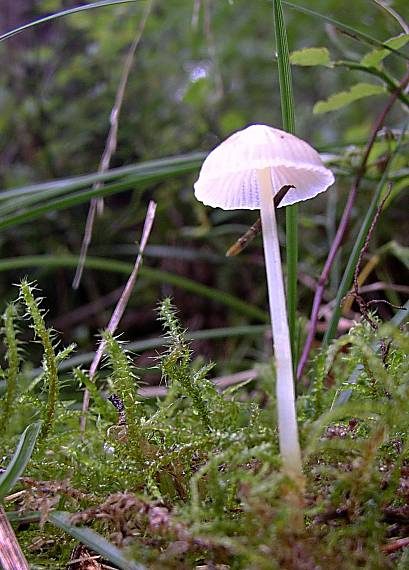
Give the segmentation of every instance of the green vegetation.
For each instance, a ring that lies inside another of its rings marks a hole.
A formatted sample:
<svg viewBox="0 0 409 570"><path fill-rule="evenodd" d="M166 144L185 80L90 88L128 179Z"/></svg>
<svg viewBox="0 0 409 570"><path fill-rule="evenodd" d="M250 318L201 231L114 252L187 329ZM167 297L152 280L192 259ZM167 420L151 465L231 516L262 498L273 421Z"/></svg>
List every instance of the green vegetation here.
<svg viewBox="0 0 409 570"><path fill-rule="evenodd" d="M304 508L306 527L302 531L295 529L291 482L280 477L273 384L270 371L247 399L243 385L230 388L221 395L206 377L212 366L196 363L169 298L161 303L159 316L163 324L168 348L151 364L161 369L168 392L162 400L148 400L137 397L134 367L125 346L106 334L107 370L98 380L99 389L119 396L124 404L123 417L94 389L85 439L79 428L80 412L74 402L60 400L49 428L46 453L40 439L22 478L13 477L4 492L25 490L9 503L15 510L9 513L11 520L32 521L32 512L49 521L44 527L33 521L17 534L24 549L35 543L35 538L46 538L50 543L32 555L32 563L58 569L68 560L76 538L123 568L132 567L128 559L152 568L177 568L205 564L226 564L234 568L296 568L300 559L309 565L343 563L348 555L348 568L385 568L400 557L389 557L379 546L387 543L392 521L404 528L407 475L404 466L408 458L406 437L408 385L408 337L396 326L383 324L375 335L368 326L358 325L317 357L309 373L316 380L298 402L307 486ZM44 392L35 395L24 383L21 364L7 429L2 434L3 454L11 455L17 443L21 416L47 422L50 397L54 387L43 379ZM45 335L39 302L31 293L27 308L30 325L47 353L49 334ZM379 339L388 340L387 368L381 354L369 345ZM353 391L346 405L334 405L341 392L349 387ZM73 370L70 381L89 383L80 370ZM355 384L348 384L354 367L364 363ZM22 296L29 291L27 283L21 284ZM61 540L59 528L72 537ZM18 460L28 462L23 448ZM92 534L83 524L91 525L98 534Z"/></svg>
<svg viewBox="0 0 409 570"><path fill-rule="evenodd" d="M303 1L259 0L103 0L91 3L42 0L29 8L23 0L5 0L0 16L0 315L0 530L9 536L0 550L0 567L7 553L21 549L32 570L75 569L75 561L96 555L95 566L125 569L312 570L332 568L408 570L409 566L409 507L408 400L409 396L408 271L409 24L405 21L406 0ZM284 475L279 451L274 361L261 242L258 235L238 256L226 257L226 251L256 221L257 212L211 210L194 200L192 187L207 153L236 130L260 122L295 133L317 149L325 166L335 172L336 184L314 200L276 211L286 283L293 363L297 376L297 414L306 490ZM121 322L110 319L141 250L144 260ZM87 227L89 242L79 288L71 288ZM149 200L158 204L146 247L141 235ZM104 349L100 366L92 364L100 341ZM6 532L5 515L14 529Z"/></svg>

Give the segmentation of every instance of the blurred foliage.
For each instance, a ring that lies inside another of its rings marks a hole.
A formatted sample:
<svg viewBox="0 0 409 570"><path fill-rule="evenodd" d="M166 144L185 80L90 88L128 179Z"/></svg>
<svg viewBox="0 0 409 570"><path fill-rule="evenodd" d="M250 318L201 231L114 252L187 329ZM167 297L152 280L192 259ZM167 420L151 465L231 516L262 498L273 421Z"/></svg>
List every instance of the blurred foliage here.
<svg viewBox="0 0 409 570"><path fill-rule="evenodd" d="M192 189L201 156L235 130L254 122L282 126L271 4L268 0L155 0L137 51L119 120L118 145L110 167L138 165L131 179L121 175L106 184L125 183L123 191L106 197L104 215L96 220L88 265L79 291L70 288L87 216L87 203L53 211L51 195L75 176L96 173L105 145L112 109L126 54L142 20L147 3L142 1L84 11L29 29L0 44L0 218L25 210L18 189L51 180L41 217L0 229L2 340L0 380L2 413L1 454L13 484L29 460L42 419L40 436L20 485L16 507L47 523L46 531L21 521L19 538L38 564L57 568L69 558L73 536L122 565L123 551L152 568L230 567L235 568L316 568L320 565L370 569L407 568L408 558L393 541L407 536L408 499L407 414L408 336L396 326L385 324L408 296L408 136L404 135L388 174L392 187L360 271L364 299L388 301L371 306L374 331L366 323L350 328L360 313L352 298L345 301L339 332L352 329L309 362L307 386L299 386L298 409L308 488L304 512L308 532L297 536L292 530L291 485L280 477L270 340L265 332L266 296L263 258L258 240L237 258L225 259L227 247L256 219L256 213L211 211L195 201ZM352 32L283 2L293 66L296 133L313 144L336 174L337 184L325 194L300 206L299 315L302 330L316 285L373 123L405 71L409 54L402 26L389 8L404 16L407 0L383 1L300 0L299 5L349 25ZM401 94L371 152L345 240L332 270L322 309L321 334L330 317L341 278L386 164L405 126L407 94ZM126 338L150 349L135 357L114 337L107 335L107 362L95 386L70 357L75 341L79 353L95 350L95 333L105 328L135 255L148 200L154 198L159 205L142 272L120 327ZM49 13L85 4L71 0L2 0L0 34ZM223 398L207 376L257 368L258 384L226 390ZM187 155L191 165L177 172L158 171L141 182L139 166L150 160ZM141 400L136 390L138 383L157 383L163 376L169 389L164 401ZM86 385L92 401L85 439L79 430L79 400ZM122 397L127 422L117 423L117 412L104 396L115 391ZM169 348L158 358L156 347L164 344L157 316L158 299L172 297L179 315L167 299L159 310ZM365 43L355 28L403 52L403 57ZM31 284L34 278L47 298L48 314L43 309ZM331 101L333 111L314 115L313 108L325 101ZM191 347L180 322L199 338ZM26 275L17 305L13 286ZM284 212L278 212L284 246ZM91 524L94 531L73 526L73 522ZM69 520L64 510L79 513L76 521ZM55 331L62 331L64 350ZM87 192L94 180L80 187Z"/></svg>
<svg viewBox="0 0 409 570"><path fill-rule="evenodd" d="M267 1L156 0L138 48L119 121L118 148L111 165L115 167L193 151L207 151L234 130L254 121L281 126L271 3ZM1 44L0 181L3 189L96 171L107 137L109 118L127 49L135 35L146 4L142 1L78 13L31 29ZM104 216L96 221L90 255L132 261L149 197L158 201L158 213L144 264L175 273L236 296L265 310L266 306L263 261L258 242L236 259L224 259L226 249L255 218L254 213L210 211L194 200L192 190L195 173L149 185L143 192L132 190L107 198ZM328 193L300 206L300 313L307 317L314 287L339 220L352 179L373 120L386 102L385 94L363 99L328 115L313 115L314 104L364 81L380 87L382 82L362 71L339 67L293 67L297 133L319 148L336 168L337 184ZM107 271L103 274L87 269L79 292L71 291L73 269L29 266L2 274L0 293L4 306L13 296L10 284L27 274L36 279L49 299L50 315L67 342L76 341L82 349L93 349L95 332L106 325L113 305L99 301L123 284L123 277ZM185 322L193 330L248 323L248 318L223 305L166 283L159 285L141 277L122 326L129 338L138 339L159 333L153 309L160 298L172 294ZM39 220L0 232L1 257L79 254L88 206L84 205L45 215ZM350 60L358 62L373 49L319 18L299 12L284 3L290 50L317 47L328 49L331 61ZM317 0L303 5L383 40L402 34L398 21L376 3L362 0L347 4L332 0ZM371 247L373 256L384 243L397 242L401 248L409 232L407 213L407 143L393 165L393 198L381 216ZM384 135L371 153L371 165L354 209L349 234L332 272L326 301L333 299L368 203L382 171L382 161L394 142ZM263 339L249 339L217 343L201 342L200 351L216 359L219 369L234 371L266 357ZM79 5L75 1L43 0L30 7L22 1L8 0L0 19L1 32L54 11ZM368 281L403 286L408 272L397 256L388 249ZM405 69L405 60L391 54L383 61L390 74L400 79ZM368 294L400 304L407 298L402 290ZM390 128L401 129L403 113L399 102L387 121ZM404 16L406 1L396 0L391 6ZM379 306L380 315L388 319L394 310L384 304ZM354 310L345 316L356 317Z"/></svg>

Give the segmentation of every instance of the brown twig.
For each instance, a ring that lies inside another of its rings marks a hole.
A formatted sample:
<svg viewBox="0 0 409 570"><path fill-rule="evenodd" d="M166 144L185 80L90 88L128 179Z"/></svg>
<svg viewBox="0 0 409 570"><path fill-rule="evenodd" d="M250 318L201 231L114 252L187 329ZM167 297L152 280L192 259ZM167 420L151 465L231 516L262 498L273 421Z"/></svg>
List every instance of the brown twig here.
<svg viewBox="0 0 409 570"><path fill-rule="evenodd" d="M107 329L111 334L114 334L123 315L135 284L142 261L144 252L152 227L156 210L156 202L150 201L148 208L142 234L139 251L133 270L125 286L122 294L117 304L109 322ZM102 340L95 355L90 367L89 376L92 382L104 351L106 343ZM85 431L86 415L89 405L89 392L86 388L84 392L81 421L81 432Z"/></svg>
<svg viewBox="0 0 409 570"><path fill-rule="evenodd" d="M246 382L254 381L258 376L258 371L250 369L244 371L225 376L218 377L211 380L219 390L222 391L232 386ZM139 388L138 395L142 398L151 398L167 396L168 388L164 386L148 386ZM115 405L120 413L121 413L120 407Z"/></svg>
<svg viewBox="0 0 409 570"><path fill-rule="evenodd" d="M0 565L5 570L30 570L30 567L21 549L3 506L0 505Z"/></svg>
<svg viewBox="0 0 409 570"><path fill-rule="evenodd" d="M388 185L388 191L377 208L363 246L359 254L358 260L355 268L353 280L353 291L352 293L359 306L360 312L363 318L366 320L373 330L377 330L378 326L369 314L368 305L361 295L359 289L359 276L361 269L363 259L367 252L369 247L369 244L372 238L373 232L385 203L391 192L391 182Z"/></svg>
<svg viewBox="0 0 409 570"><path fill-rule="evenodd" d="M353 207L359 187L365 172L369 156L379 131L383 125L387 115L392 108L400 93L405 89L409 82L409 72L407 72L396 90L389 98L387 103L373 125L370 137L368 141L356 176L350 191L344 211L322 272L318 282L316 291L314 297L307 337L297 369L297 379L300 380L305 366L309 356L317 327L318 315L324 291L329 275L332 266L345 235L350 219Z"/></svg>
<svg viewBox="0 0 409 570"><path fill-rule="evenodd" d="M390 290L409 295L409 286L390 283L380 281L366 285L360 287L360 293L368 293L381 290Z"/></svg>
<svg viewBox="0 0 409 570"><path fill-rule="evenodd" d="M105 146L98 170L98 174L103 173L109 168L111 159L117 148L117 138L119 118L125 91L132 65L135 53L143 34L147 20L151 11L153 0L150 0L147 4L135 37L130 47L126 57L120 81L117 90L113 107L110 116L110 127ZM78 289L81 279L89 246L91 242L96 212L102 213L103 205L103 198L95 198L91 200L87 217L83 240L81 246L80 256L79 261L72 285L73 289ZM104 184L100 182L96 182L92 188L97 189Z"/></svg>
<svg viewBox="0 0 409 570"><path fill-rule="evenodd" d="M230 247L226 253L226 257L236 256L247 247L252 240L262 231L261 218L258 218L254 224ZM274 207L277 208L282 200L290 189L296 187L292 185L286 185L281 188L274 197Z"/></svg>
<svg viewBox="0 0 409 570"><path fill-rule="evenodd" d="M406 547L409 546L409 537L405 537L394 541L389 543L382 548L383 552L387 553L391 553Z"/></svg>

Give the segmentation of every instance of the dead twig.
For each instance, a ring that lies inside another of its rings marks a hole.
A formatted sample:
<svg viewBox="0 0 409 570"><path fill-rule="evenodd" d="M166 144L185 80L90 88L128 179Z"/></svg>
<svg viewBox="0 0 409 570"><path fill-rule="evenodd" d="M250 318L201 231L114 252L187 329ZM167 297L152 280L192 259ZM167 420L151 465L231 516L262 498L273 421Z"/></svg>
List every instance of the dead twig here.
<svg viewBox="0 0 409 570"><path fill-rule="evenodd" d="M104 173L110 166L111 159L117 148L117 138L119 118L125 91L132 65L135 53L143 34L149 16L152 8L153 0L150 0L147 4L135 37L130 47L126 57L121 77L116 94L114 104L110 116L110 127L102 157L98 169L98 173ZM91 200L87 217L83 240L81 246L80 256L75 276L72 285L73 289L78 289L81 279L86 259L88 249L91 242L96 212L102 213L103 207L103 198L95 198ZM93 188L98 190L104 183L98 182L94 184Z"/></svg>
<svg viewBox="0 0 409 570"><path fill-rule="evenodd" d="M156 203L152 201L149 204L146 216L141 239L139 251L133 270L125 286L122 294L117 304L107 327L107 330L112 334L114 334L123 315L136 282L139 270L142 263L143 255L152 227L156 210ZM90 380L92 381L94 377L104 351L106 344L102 339L91 365L89 373ZM83 400L81 422L81 432L85 431L86 415L89 405L89 391L85 388Z"/></svg>
<svg viewBox="0 0 409 570"><path fill-rule="evenodd" d="M317 327L319 310L330 271L342 242L349 224L353 206L363 177L365 173L369 156L376 139L378 133L382 127L387 116L398 98L400 93L405 90L409 82L409 71L408 71L393 94L389 98L387 103L373 125L371 134L366 146L358 171L350 191L344 211L333 242L317 285L312 308L307 337L297 369L297 379L300 380L302 376L304 368L308 360Z"/></svg>
<svg viewBox="0 0 409 570"><path fill-rule="evenodd" d="M30 567L24 555L18 542L12 527L8 519L4 508L0 504L0 565L5 570L30 570Z"/></svg>
<svg viewBox="0 0 409 570"><path fill-rule="evenodd" d="M230 247L226 253L227 257L235 256L245 249L249 244L262 230L261 222L261 218L258 218L256 222ZM296 187L292 185L286 185L281 188L274 197L274 207L277 208L287 193L291 189Z"/></svg>
<svg viewBox="0 0 409 570"><path fill-rule="evenodd" d="M373 330L377 331L378 327L377 324L370 315L368 309L368 305L361 295L359 289L359 276L361 269L363 259L367 252L376 225L384 205L391 192L391 183L389 183L387 193L378 206L371 224L363 246L360 252L354 273L353 282L353 291L349 294L352 294L358 304L362 317L366 320Z"/></svg>
<svg viewBox="0 0 409 570"><path fill-rule="evenodd" d="M360 287L360 293L367 293L382 290L390 290L409 295L409 286L390 283L380 281L366 285Z"/></svg>
<svg viewBox="0 0 409 570"><path fill-rule="evenodd" d="M405 537L394 541L389 543L382 548L383 552L387 553L391 553L406 547L409 546L409 537Z"/></svg>

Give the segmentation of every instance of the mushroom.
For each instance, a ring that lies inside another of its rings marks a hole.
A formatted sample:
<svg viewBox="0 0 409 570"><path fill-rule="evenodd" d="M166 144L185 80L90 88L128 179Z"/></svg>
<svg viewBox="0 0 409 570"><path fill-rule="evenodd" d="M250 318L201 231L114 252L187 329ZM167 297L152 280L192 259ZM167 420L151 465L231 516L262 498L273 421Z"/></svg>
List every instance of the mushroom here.
<svg viewBox="0 0 409 570"><path fill-rule="evenodd" d="M275 355L279 442L284 473L302 485L303 480L296 414L293 370L279 242L273 198L283 186L291 186L282 199L279 206L285 206L309 199L324 191L335 182L331 171L323 166L320 156L308 143L284 131L261 124L255 124L233 134L213 150L204 161L198 179L194 185L196 198L206 205L226 210L243 209L260 209L270 311Z"/></svg>

